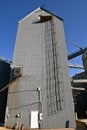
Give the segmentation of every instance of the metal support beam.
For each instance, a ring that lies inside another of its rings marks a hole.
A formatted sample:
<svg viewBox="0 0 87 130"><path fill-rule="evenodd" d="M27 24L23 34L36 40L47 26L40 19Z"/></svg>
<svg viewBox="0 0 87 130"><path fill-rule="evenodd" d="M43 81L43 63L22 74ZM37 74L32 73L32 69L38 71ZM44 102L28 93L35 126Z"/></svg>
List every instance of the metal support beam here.
<svg viewBox="0 0 87 130"><path fill-rule="evenodd" d="M71 86L72 90L78 90L85 91L85 88L73 87L72 88Z"/></svg>
<svg viewBox="0 0 87 130"><path fill-rule="evenodd" d="M71 82L75 84L87 84L87 79L82 79L74 80L74 78Z"/></svg>
<svg viewBox="0 0 87 130"><path fill-rule="evenodd" d="M72 59L84 53L87 49L87 48L83 48L85 49L80 49L80 50L72 54L68 55L68 60Z"/></svg>
<svg viewBox="0 0 87 130"><path fill-rule="evenodd" d="M73 65L68 65L68 67L72 68L83 69L85 68L83 66Z"/></svg>

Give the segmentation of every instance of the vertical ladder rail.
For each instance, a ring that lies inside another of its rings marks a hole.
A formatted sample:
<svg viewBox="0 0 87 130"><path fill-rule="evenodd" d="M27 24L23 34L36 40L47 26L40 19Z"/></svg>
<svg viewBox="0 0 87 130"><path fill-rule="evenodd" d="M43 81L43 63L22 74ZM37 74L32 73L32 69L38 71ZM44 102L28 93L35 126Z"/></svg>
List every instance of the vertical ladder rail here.
<svg viewBox="0 0 87 130"><path fill-rule="evenodd" d="M45 22L45 38L46 54L46 76L47 92L47 103L48 111L48 115L52 115L56 113L58 111L62 110L62 105L61 107L62 102L60 90L60 83L58 71L59 71L58 68L58 61L57 54L56 45L57 43L56 38L55 25L53 19L53 18L50 20Z"/></svg>
<svg viewBox="0 0 87 130"><path fill-rule="evenodd" d="M55 34L56 36L55 32L56 34L55 29L54 25L55 27L55 25L53 21L53 17L51 21L50 20L51 24L51 34L52 42L53 56L54 72L55 84L55 90L56 98L56 102L57 112L60 108L61 111L61 99L59 87L60 87L59 80L58 74L59 76L58 71L58 63L57 56L56 43ZM59 103L59 107L58 105ZM59 101L59 102L58 103L58 101Z"/></svg>

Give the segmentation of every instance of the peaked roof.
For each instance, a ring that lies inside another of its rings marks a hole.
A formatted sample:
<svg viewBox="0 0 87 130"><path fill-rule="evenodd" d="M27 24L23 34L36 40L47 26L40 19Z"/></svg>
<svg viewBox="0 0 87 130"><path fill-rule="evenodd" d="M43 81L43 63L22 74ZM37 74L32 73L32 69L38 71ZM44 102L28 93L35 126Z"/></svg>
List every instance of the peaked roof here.
<svg viewBox="0 0 87 130"><path fill-rule="evenodd" d="M59 19L63 21L64 20L60 17L49 11L42 7L39 8L47 12L52 15L53 15Z"/></svg>
<svg viewBox="0 0 87 130"><path fill-rule="evenodd" d="M60 17L49 11L42 7L40 7L36 9L30 13L18 22L19 23L34 13L40 10L44 10L46 12L50 14L63 21L64 20Z"/></svg>
<svg viewBox="0 0 87 130"><path fill-rule="evenodd" d="M13 62L9 60L2 57L0 57L0 61L10 64Z"/></svg>

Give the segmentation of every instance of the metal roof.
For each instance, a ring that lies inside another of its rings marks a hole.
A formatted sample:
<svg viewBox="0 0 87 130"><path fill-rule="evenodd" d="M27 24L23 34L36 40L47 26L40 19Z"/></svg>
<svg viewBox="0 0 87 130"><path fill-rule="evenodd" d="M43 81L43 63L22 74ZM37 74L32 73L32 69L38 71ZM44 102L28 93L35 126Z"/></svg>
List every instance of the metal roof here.
<svg viewBox="0 0 87 130"><path fill-rule="evenodd" d="M13 62L9 60L2 57L0 57L0 61L7 62L5 63L11 64Z"/></svg>

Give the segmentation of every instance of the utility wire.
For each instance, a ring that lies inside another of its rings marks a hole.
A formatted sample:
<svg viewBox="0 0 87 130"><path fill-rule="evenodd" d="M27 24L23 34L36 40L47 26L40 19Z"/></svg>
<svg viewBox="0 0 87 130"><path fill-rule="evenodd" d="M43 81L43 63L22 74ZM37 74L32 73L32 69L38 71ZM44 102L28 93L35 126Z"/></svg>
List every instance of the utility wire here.
<svg viewBox="0 0 87 130"><path fill-rule="evenodd" d="M82 49L82 47L81 47L75 43L71 41L66 39L66 42L71 44L76 47L80 49Z"/></svg>
<svg viewBox="0 0 87 130"><path fill-rule="evenodd" d="M30 104L23 105L16 107L9 107L9 109L16 109L29 107L33 105L35 105L39 103L40 104L42 103L38 101L35 102Z"/></svg>
<svg viewBox="0 0 87 130"><path fill-rule="evenodd" d="M10 92L7 94L19 93L26 92L30 92L28 91L32 92L36 92L37 91L38 93L38 90L22 90L24 91L20 91ZM41 90L42 90L42 89L41 88Z"/></svg>

